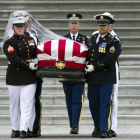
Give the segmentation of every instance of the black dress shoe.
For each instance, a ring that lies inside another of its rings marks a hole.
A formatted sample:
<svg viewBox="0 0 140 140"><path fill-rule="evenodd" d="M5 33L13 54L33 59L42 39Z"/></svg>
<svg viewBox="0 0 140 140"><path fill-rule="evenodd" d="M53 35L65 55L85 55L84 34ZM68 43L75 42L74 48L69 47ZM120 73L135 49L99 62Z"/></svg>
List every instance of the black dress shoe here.
<svg viewBox="0 0 140 140"><path fill-rule="evenodd" d="M105 132L107 133L107 137L110 138L112 138L112 134L110 130L109 132Z"/></svg>
<svg viewBox="0 0 140 140"><path fill-rule="evenodd" d="M78 128L71 128L70 133L71 134L78 134L78 130L79 132Z"/></svg>
<svg viewBox="0 0 140 140"><path fill-rule="evenodd" d="M112 137L117 137L117 135L112 129L111 131Z"/></svg>
<svg viewBox="0 0 140 140"><path fill-rule="evenodd" d="M100 130L98 129L94 129L94 131L92 133L92 137L100 137Z"/></svg>
<svg viewBox="0 0 140 140"><path fill-rule="evenodd" d="M33 130L32 133L33 137L37 137L41 136L41 130Z"/></svg>
<svg viewBox="0 0 140 140"><path fill-rule="evenodd" d="M100 132L100 137L103 138L112 138L112 135L110 131L108 132Z"/></svg>
<svg viewBox="0 0 140 140"><path fill-rule="evenodd" d="M19 131L12 130L11 137L12 138L19 138Z"/></svg>
<svg viewBox="0 0 140 140"><path fill-rule="evenodd" d="M106 132L102 131L104 132L100 132L100 138L107 138L108 137Z"/></svg>
<svg viewBox="0 0 140 140"><path fill-rule="evenodd" d="M33 137L32 133L33 132L28 130L27 132L27 136L28 138L32 138Z"/></svg>
<svg viewBox="0 0 140 140"><path fill-rule="evenodd" d="M20 138L27 138L27 135L25 131L20 131Z"/></svg>

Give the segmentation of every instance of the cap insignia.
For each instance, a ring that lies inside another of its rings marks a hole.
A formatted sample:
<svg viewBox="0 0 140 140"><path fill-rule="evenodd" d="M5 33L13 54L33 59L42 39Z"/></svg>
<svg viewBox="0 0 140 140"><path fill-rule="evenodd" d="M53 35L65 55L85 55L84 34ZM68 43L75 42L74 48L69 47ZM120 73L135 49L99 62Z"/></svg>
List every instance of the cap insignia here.
<svg viewBox="0 0 140 140"><path fill-rule="evenodd" d="M103 19L103 16L100 16L100 19Z"/></svg>
<svg viewBox="0 0 140 140"><path fill-rule="evenodd" d="M72 14L72 17L76 17L76 14Z"/></svg>
<svg viewBox="0 0 140 140"><path fill-rule="evenodd" d="M18 19L21 20L21 18Z"/></svg>

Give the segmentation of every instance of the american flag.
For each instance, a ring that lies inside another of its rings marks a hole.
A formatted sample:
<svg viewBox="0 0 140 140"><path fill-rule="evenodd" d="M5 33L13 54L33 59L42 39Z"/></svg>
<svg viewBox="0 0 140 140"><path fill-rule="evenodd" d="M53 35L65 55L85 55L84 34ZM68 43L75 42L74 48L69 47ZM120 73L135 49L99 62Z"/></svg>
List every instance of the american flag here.
<svg viewBox="0 0 140 140"><path fill-rule="evenodd" d="M51 66L55 66L56 62L59 61L64 61L65 65L65 68L76 68L81 69L85 68L85 62L88 50L86 46L76 42L72 40L66 39L61 39L57 40L54 40L48 41L43 44L38 46L37 49L37 56L39 59L38 66L40 67Z"/></svg>

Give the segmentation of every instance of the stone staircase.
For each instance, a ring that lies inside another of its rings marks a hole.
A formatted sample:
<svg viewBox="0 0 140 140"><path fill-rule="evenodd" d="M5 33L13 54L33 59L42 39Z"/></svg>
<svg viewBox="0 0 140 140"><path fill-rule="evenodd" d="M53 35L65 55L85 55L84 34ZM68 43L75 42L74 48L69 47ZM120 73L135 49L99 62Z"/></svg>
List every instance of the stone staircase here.
<svg viewBox="0 0 140 140"><path fill-rule="evenodd" d="M122 0L114 0L110 1L106 0L103 1L95 0L86 1L82 0L73 1L65 0L44 0L40 1L34 0L27 1L29 0L20 1L22 0L4 1L0 0L0 42L1 42L9 17L12 12L16 10L26 10L38 20L42 25L56 33L63 36L69 32L68 24L68 20L66 19L66 15L71 12L75 12L83 14L83 18L81 21L80 33L90 36L93 31L97 30L96 23L93 18L96 14L100 14L105 12L109 12L115 15L116 24L114 24L114 29L121 39L123 44L122 46L123 50L121 55L119 59L120 65L121 78L120 82L118 99L119 103L118 110L118 124L140 124L140 60L140 28L139 24L140 20L140 16L139 12L140 2L139 0L132 1ZM42 124L44 125L51 124L49 125L58 124L67 124L69 123L66 109L65 100L61 83L58 82L58 80L44 78L43 88L42 93L42 102L43 106L42 117ZM7 60L3 52L0 50L0 125L10 125L8 95L8 91L7 87L5 83L5 78L7 66ZM89 110L87 97L86 93L85 98L84 106L82 114L81 124L93 124Z"/></svg>

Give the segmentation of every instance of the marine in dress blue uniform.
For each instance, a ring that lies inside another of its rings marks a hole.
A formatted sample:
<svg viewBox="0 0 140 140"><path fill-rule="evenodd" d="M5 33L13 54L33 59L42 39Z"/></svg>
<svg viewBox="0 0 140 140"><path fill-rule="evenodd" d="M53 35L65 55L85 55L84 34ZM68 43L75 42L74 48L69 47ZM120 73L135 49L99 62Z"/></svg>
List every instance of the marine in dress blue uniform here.
<svg viewBox="0 0 140 140"><path fill-rule="evenodd" d="M35 95L35 118L33 128L33 133L32 131L33 137L37 137L41 136L41 118L42 106L42 102L40 101L41 99L42 85L43 81L42 78L37 77L38 82L37 85ZM36 43L36 45L39 45L40 42L39 41L37 33L33 28L32 26L33 26L32 20L33 20L29 14L27 12L23 11L19 12L21 11L18 11L19 15L24 15L22 16L27 17L27 21L28 27L26 31L26 34L27 32L29 36L33 37Z"/></svg>
<svg viewBox="0 0 140 140"><path fill-rule="evenodd" d="M40 100L41 98L42 85L43 81L42 78L36 77L37 81L38 81L37 83L35 95L35 119L33 115L32 120L33 122L34 120L33 131L32 133L34 138L35 137L41 136L41 120L42 104ZM28 12L24 11L17 11L11 14L13 15L11 16L16 17L26 17L27 19L26 23L25 24L26 28L25 35L28 36L32 37L35 41L37 47L40 44L37 33L33 28L34 17L31 16Z"/></svg>
<svg viewBox="0 0 140 140"><path fill-rule="evenodd" d="M119 41L112 36L107 30L104 34L99 29L99 33L96 34L91 37L89 43L89 49L87 59L88 63L85 70L87 71L86 81L88 84L88 95L90 111L94 122L94 126L95 128L92 134L93 137L99 137L103 138L112 137L111 133L109 133L111 124L110 118L111 116L111 108L113 89L114 85L116 82L116 69L115 64L117 60L120 53L120 46ZM100 16L94 16L97 21L98 29L102 27L106 27L110 26L110 22L115 22L114 20L107 16L101 15L103 16L98 15Z"/></svg>
<svg viewBox="0 0 140 140"><path fill-rule="evenodd" d="M36 77L36 71L37 67L35 67L35 63L31 62L37 57L36 45L34 39L31 37L24 35L25 25L26 18L22 17L18 17L16 18L12 18L10 21L13 26L12 28L14 32L14 35L6 41L5 42L3 48L4 52L6 55L9 63L6 75L6 84L8 85L9 93L9 94L10 116L12 125L12 132L11 137L14 138L18 137L23 138L32 137L31 132L33 128L33 123L31 123L32 115L36 112L33 112L34 104L34 98L37 80ZM27 134L27 132L29 128L29 132ZM19 136L19 132L20 130L20 134Z"/></svg>
<svg viewBox="0 0 140 140"><path fill-rule="evenodd" d="M74 79L68 80L70 79L66 79L62 81L62 79L60 82L63 82L63 87L65 95L66 104L69 118L70 128L71 128L70 133L73 134L78 134L80 122L82 109L83 107L84 98L84 94L85 80L78 80ZM83 16L77 13L71 13L67 15L67 17L69 20L70 33L64 36L65 37L76 41L85 45L87 45L88 41L88 37L79 33L78 32L79 24L80 24L79 22L82 17ZM71 30L72 26L74 26L74 28L78 28L75 31ZM75 27L76 26L78 27Z"/></svg>

